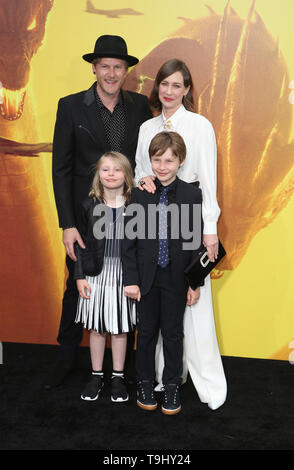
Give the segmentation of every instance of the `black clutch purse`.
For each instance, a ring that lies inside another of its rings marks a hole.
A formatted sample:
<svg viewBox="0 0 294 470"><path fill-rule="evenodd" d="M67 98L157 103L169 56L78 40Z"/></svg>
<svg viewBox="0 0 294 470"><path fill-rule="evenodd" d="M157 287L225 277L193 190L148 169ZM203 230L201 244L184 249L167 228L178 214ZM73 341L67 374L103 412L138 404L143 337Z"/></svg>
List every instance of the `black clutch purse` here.
<svg viewBox="0 0 294 470"><path fill-rule="evenodd" d="M204 280L206 276L210 273L226 254L226 252L220 241L219 242L218 258L213 262L210 261L208 257L206 247L202 246L199 251L196 258L192 262L185 270L184 272L192 289L195 290L198 286L203 285Z"/></svg>

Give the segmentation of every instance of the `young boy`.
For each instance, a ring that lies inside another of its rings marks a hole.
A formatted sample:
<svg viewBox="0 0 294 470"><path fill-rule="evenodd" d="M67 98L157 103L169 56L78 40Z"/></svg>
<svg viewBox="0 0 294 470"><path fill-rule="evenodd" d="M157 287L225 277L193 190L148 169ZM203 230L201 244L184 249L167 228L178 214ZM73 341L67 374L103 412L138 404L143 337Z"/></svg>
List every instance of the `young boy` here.
<svg viewBox="0 0 294 470"><path fill-rule="evenodd" d="M154 194L135 188L132 192L131 201L126 211L125 224L125 237L122 244L122 258L125 295L138 301L138 330L136 360L137 384L137 405L146 410L153 410L158 407L154 394L155 360L155 351L159 330L162 334L164 359L163 383L164 387L164 399L161 409L164 414L177 414L181 409L179 390L182 378L183 334L183 318L186 304L192 305L199 299L200 291L199 287L194 291L188 285L184 271L192 260L201 241L201 209L202 197L200 189L177 178L178 169L184 164L186 153L186 146L181 136L174 132L161 132L152 139L148 150L155 179L156 190ZM128 231L128 223L132 221L131 210L135 203L144 209L141 218L137 224L140 236L130 237ZM190 242L198 230L199 242L196 247L185 247L187 228L190 228ZM152 217L151 207L157 207L156 218ZM196 221L195 210L197 205L199 216ZM143 229L145 236L141 236Z"/></svg>

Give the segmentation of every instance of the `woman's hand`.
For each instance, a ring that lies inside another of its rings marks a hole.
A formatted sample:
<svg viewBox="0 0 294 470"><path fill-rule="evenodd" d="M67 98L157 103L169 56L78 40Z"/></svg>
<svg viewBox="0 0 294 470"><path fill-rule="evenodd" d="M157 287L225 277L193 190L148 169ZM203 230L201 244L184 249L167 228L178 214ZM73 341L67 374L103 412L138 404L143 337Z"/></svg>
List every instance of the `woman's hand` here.
<svg viewBox="0 0 294 470"><path fill-rule="evenodd" d="M199 287L194 290L190 287L189 288L187 294L187 305L192 306L190 305L194 305L199 299L200 295L200 287Z"/></svg>
<svg viewBox="0 0 294 470"><path fill-rule="evenodd" d="M91 289L89 284L86 279L77 279L76 282L77 288L81 297L84 299L90 299ZM88 295L86 291L86 289L88 291Z"/></svg>
<svg viewBox="0 0 294 470"><path fill-rule="evenodd" d="M78 260L77 259L75 255L74 248L74 243L77 241L81 248L85 248L85 246L81 237L78 231L75 227L71 228L65 229L63 231L63 243L65 247L67 255L74 261Z"/></svg>
<svg viewBox="0 0 294 470"><path fill-rule="evenodd" d="M207 249L208 257L211 262L213 262L217 259L218 253L218 247L219 245L218 240L218 236L214 234L215 235L210 234L206 234L204 235L203 236L203 244L206 248Z"/></svg>
<svg viewBox="0 0 294 470"><path fill-rule="evenodd" d="M126 286L124 289L124 295L134 300L140 301L141 297L140 289L138 285L129 285L131 286Z"/></svg>
<svg viewBox="0 0 294 470"><path fill-rule="evenodd" d="M154 181L155 177L154 175L150 175L142 178L139 180L138 185L139 189L144 190L148 191L146 192L154 193L156 189L156 187L153 181Z"/></svg>

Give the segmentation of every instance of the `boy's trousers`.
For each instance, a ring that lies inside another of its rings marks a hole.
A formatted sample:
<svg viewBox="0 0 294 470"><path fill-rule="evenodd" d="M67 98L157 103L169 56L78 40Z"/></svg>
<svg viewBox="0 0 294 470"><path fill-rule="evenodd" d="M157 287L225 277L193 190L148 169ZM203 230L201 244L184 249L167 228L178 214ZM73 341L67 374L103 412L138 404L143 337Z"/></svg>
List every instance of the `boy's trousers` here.
<svg viewBox="0 0 294 470"><path fill-rule="evenodd" d="M144 297L143 295L138 305L138 322L137 326L138 332L137 342L136 363L137 380L154 380L155 374L155 352L159 330L161 330L163 342L164 365L163 376L163 384L174 383L181 385L182 379L183 355L183 318L185 310L187 298L187 291L179 292L174 285L171 274L171 267L170 264L165 268L157 267L155 278L151 289Z"/></svg>

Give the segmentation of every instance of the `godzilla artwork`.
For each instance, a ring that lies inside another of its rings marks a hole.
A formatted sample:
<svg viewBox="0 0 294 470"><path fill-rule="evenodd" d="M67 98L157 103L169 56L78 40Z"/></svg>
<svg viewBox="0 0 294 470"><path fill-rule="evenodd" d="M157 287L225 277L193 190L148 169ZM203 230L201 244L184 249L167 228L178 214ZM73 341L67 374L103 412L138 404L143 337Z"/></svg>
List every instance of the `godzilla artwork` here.
<svg viewBox="0 0 294 470"><path fill-rule="evenodd" d="M208 15L198 19L180 18L183 24L150 51L130 72L126 80L125 88L149 95L158 69L168 59L178 57L186 62L192 73L195 86L195 99L197 110L211 121L215 129L218 148L218 199L222 212L218 224L220 238L226 249L227 255L212 276L217 278L239 266L255 236L285 208L294 191L293 162L294 143L290 140L292 125L292 107L289 102L289 79L287 65L279 48L278 42L274 40L257 12L253 0L246 19L238 16L228 1L221 16L208 6ZM0 308L1 323L6 325L1 341L55 342L58 308L61 301L66 273L64 269L64 250L61 243L50 175L52 143L40 143L37 118L29 81L31 60L41 46L53 0L0 0L0 212L1 274L3 279L0 290L1 303ZM84 3L94 14L110 16L116 24L120 15L141 14L130 9L110 10L98 10L91 1Z"/></svg>
<svg viewBox="0 0 294 470"><path fill-rule="evenodd" d="M277 42L273 40L258 13L254 10L255 2L253 1L246 20L241 19L227 2L223 15L218 15L210 7L208 16L196 20L182 18L185 24L159 44L133 68L126 81L126 88L139 91L149 96L156 73L163 62L176 56L186 62L191 71L195 88L195 99L199 113L207 117L213 124L216 133L218 148L218 199L222 211L219 221L219 233L228 255L221 261L218 272L214 272L214 277L218 277L225 270L232 270L239 265L255 235L274 220L290 199L294 189L293 166L294 142L289 142L292 119L292 109L288 101L288 87L289 79L286 64Z"/></svg>
<svg viewBox="0 0 294 470"><path fill-rule="evenodd" d="M104 10L96 8L90 0L87 0L86 6L86 10L85 11L92 14L103 15L109 18L119 18L124 15L130 16L135 15L135 16L142 15L142 13L131 8L126 8L110 10Z"/></svg>
<svg viewBox="0 0 294 470"><path fill-rule="evenodd" d="M0 83L0 211L1 275L2 281L0 291L1 304L0 308L1 324L5 326L5 338L3 331L1 339L9 341L30 341L35 342L42 338L52 341L56 334L56 319L54 313L59 302L61 281L57 275L56 258L60 241L52 228L57 226L57 222L50 183L46 175L46 162L39 153L51 151L49 144L40 144L33 101L29 89L30 61L41 45L44 35L47 16L54 2L50 0L0 0ZM30 158L34 155L39 157Z"/></svg>
<svg viewBox="0 0 294 470"><path fill-rule="evenodd" d="M0 79L1 85L0 98L0 112L2 117L9 120L17 119L21 116L23 108L26 88L29 78L31 59L40 47L45 31L45 24L48 13L52 7L53 0L8 0L0 0L0 32L1 36L0 47Z"/></svg>

